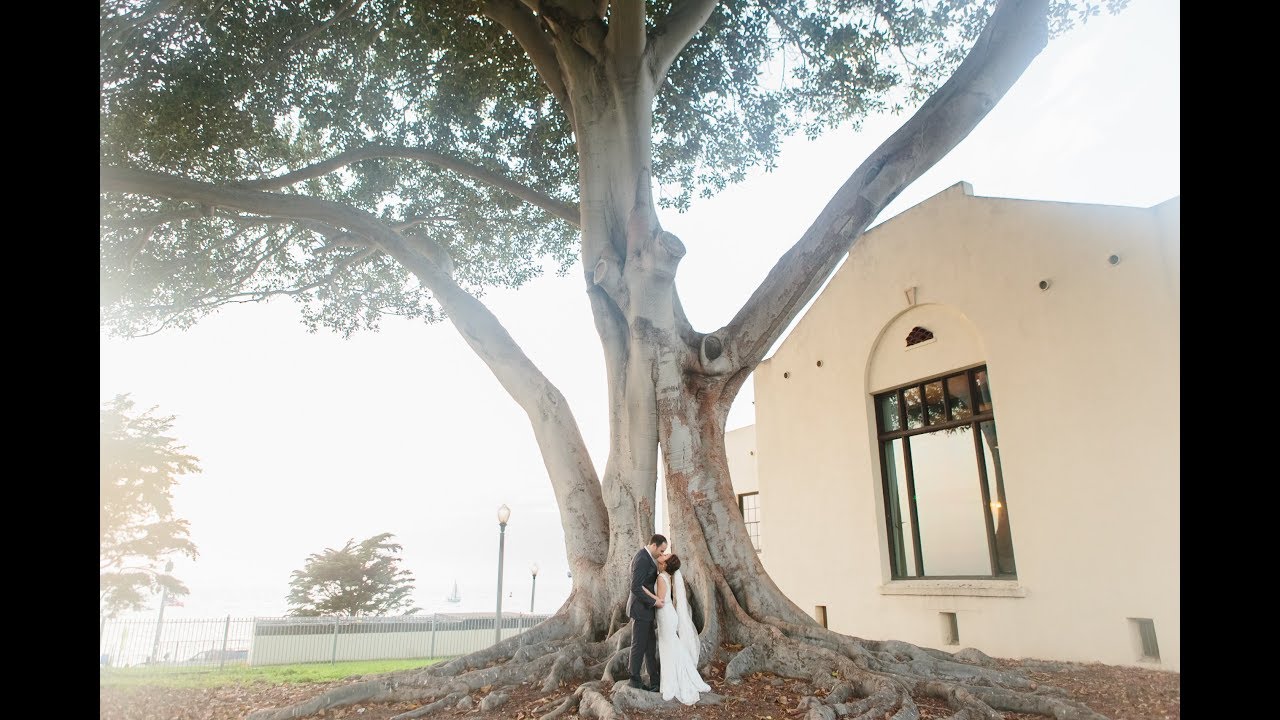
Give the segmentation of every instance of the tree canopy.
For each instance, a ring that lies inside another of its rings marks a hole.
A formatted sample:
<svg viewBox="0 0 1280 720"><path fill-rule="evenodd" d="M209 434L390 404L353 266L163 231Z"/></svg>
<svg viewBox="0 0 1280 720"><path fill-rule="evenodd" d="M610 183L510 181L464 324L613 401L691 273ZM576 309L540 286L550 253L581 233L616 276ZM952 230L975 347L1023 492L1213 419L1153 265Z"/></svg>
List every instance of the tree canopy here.
<svg viewBox="0 0 1280 720"><path fill-rule="evenodd" d="M583 47L602 42L613 19L542 4L536 21L514 0L408 3L395 0L340 0L251 2L108 0L100 4L101 154L103 165L150 170L218 184L320 198L360 209L410 234L426 235L448 252L458 284L477 295L490 286L515 287L545 271L566 272L577 256L579 169L564 90L543 80L508 18L569 25ZM783 137L800 130L811 134L925 97L955 67L989 15L995 0L939 0L935 2L730 0L718 4L665 73L652 107L652 173L660 204L684 208L693 197L711 195L753 167L773 165ZM376 326L382 314L441 319L440 308L404 267L382 253L346 243L345 230L321 223L107 192L103 198L102 282L106 324L125 335L184 326L222 305L288 294L304 304L306 322L344 332ZM647 3L646 27L656 34L676 33L682 4L661 0ZM1099 10L1057 1L1050 10L1055 29Z"/></svg>
<svg viewBox="0 0 1280 720"><path fill-rule="evenodd" d="M310 555L303 569L292 571L287 601L290 606L289 614L296 616L372 616L398 613L413 614L421 609L414 606L411 596L414 590L413 573L400 567L400 544L391 541L392 533L382 533L357 543L352 538L340 549L326 548L323 552Z"/></svg>
<svg viewBox="0 0 1280 720"><path fill-rule="evenodd" d="M119 395L103 404L100 413L100 603L103 613L113 616L121 611L142 609L148 596L166 587L171 597L187 594L186 586L161 566L174 555L197 557L197 548L189 538L189 521L174 517L171 496L179 475L198 472L197 458L182 452L186 448L167 435L175 417L154 415L156 407L137 414L129 395Z"/></svg>

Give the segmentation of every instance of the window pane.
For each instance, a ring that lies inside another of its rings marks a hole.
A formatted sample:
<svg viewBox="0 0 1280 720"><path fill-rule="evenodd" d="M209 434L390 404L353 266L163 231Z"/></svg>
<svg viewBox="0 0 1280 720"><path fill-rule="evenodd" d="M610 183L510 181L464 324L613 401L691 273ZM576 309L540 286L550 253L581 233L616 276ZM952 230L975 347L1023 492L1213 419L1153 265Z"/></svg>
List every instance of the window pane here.
<svg viewBox="0 0 1280 720"><path fill-rule="evenodd" d="M939 380L925 385L925 394L927 414L927 420L929 425L935 425L946 421L944 412L942 382L943 381Z"/></svg>
<svg viewBox="0 0 1280 720"><path fill-rule="evenodd" d="M972 401L967 373L946 379L949 399L951 418L955 420L962 420L971 417L973 412Z"/></svg>
<svg viewBox="0 0 1280 720"><path fill-rule="evenodd" d="M751 540L755 550L760 552L760 530L759 497L758 493L740 495L740 508L742 512L747 533Z"/></svg>
<svg viewBox="0 0 1280 720"><path fill-rule="evenodd" d="M899 406L898 394L897 391L880 396L879 401L880 419L881 425L880 432L892 432L900 429Z"/></svg>
<svg viewBox="0 0 1280 720"><path fill-rule="evenodd" d="M908 429L916 429L924 427L923 409L921 399L919 386L906 389L903 393L906 406L906 416Z"/></svg>
<svg viewBox="0 0 1280 720"><path fill-rule="evenodd" d="M903 448L904 442L902 438L884 443L884 462L885 484L889 508L891 564L895 578L917 575L914 559L914 544L907 500L908 496Z"/></svg>
<svg viewBox="0 0 1280 720"><path fill-rule="evenodd" d="M977 412L990 412L992 408L990 389L986 369L974 372L978 389L977 408Z"/></svg>
<svg viewBox="0 0 1280 720"><path fill-rule="evenodd" d="M1001 499L998 490L1000 485L1001 469L998 441L994 421L981 422L983 450L993 522L996 533L996 545L998 569L1000 574L1016 574L1010 530L1009 509Z"/></svg>
<svg viewBox="0 0 1280 720"><path fill-rule="evenodd" d="M992 571L987 541L985 517L972 430L969 426L953 430L944 430L910 437L910 447L924 569L926 576L970 575L990 576Z"/></svg>

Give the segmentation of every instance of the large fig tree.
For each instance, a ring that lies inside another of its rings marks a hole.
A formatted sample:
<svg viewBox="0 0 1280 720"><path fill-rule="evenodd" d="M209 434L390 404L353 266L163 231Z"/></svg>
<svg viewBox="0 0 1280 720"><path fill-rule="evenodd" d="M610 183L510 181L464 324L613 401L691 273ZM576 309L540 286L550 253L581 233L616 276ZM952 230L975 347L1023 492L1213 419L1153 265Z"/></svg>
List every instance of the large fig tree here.
<svg viewBox="0 0 1280 720"><path fill-rule="evenodd" d="M762 669L835 687L811 712L916 718L915 695L943 697L961 718L998 717L1002 708L1080 718L1097 716L975 657L841 635L820 627L772 583L748 540L728 475L723 435L730 404L752 371L882 208L965 137L1012 85L1053 34L1098 10L1053 0L275 0L103 0L100 9L102 322L123 335L185 327L225 304L291 296L302 304L306 323L348 333L375 326L384 314L450 321L528 416L560 508L574 589L554 617L521 636L449 663L341 688L304 705L261 714L286 718L345 703L414 698L443 707L468 689L537 680L550 692L564 679L579 685L558 710L608 718L625 701L626 689L607 699L600 681L623 677L630 638L624 610L628 561L653 530L659 462L663 463L671 534L679 540L702 640L701 664L728 652L727 680ZM740 309L719 328L693 328L682 310L675 278L687 242L662 229L659 208L680 208L775 160L783 136L856 126L870 112L919 106L867 159L847 158L851 176ZM608 375L610 454L599 476L566 401L479 299L485 287L515 287L547 269L570 270L578 260Z"/></svg>

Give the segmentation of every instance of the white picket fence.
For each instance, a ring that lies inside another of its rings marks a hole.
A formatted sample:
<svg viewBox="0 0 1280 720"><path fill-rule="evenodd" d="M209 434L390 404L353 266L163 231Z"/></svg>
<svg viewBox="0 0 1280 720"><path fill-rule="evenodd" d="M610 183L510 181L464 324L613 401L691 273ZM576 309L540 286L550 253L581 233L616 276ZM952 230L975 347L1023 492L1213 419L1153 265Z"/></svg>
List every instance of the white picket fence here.
<svg viewBox="0 0 1280 720"><path fill-rule="evenodd" d="M169 665L220 666L235 664L263 665L413 658L446 658L465 654L491 646L498 631L503 639L525 632L550 616L503 612L500 632L495 626L495 613L470 613L337 618L272 617L156 620L102 620L100 626L100 666Z"/></svg>

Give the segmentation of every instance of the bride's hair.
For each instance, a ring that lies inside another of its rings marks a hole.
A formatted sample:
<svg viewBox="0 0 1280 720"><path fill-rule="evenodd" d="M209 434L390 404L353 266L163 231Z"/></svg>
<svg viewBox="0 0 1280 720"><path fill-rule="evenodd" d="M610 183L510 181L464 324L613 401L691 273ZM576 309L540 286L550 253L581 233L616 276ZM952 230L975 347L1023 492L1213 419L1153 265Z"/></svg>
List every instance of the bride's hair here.
<svg viewBox="0 0 1280 720"><path fill-rule="evenodd" d="M665 561L665 571L673 578L679 578L676 574L679 570L681 566L681 562L678 556L674 554L669 554ZM672 594L673 602L673 607L683 599L678 598L679 592Z"/></svg>
<svg viewBox="0 0 1280 720"><path fill-rule="evenodd" d="M678 569L679 571L681 565L680 560L675 554L670 554L665 561L665 568L667 572L674 574Z"/></svg>

